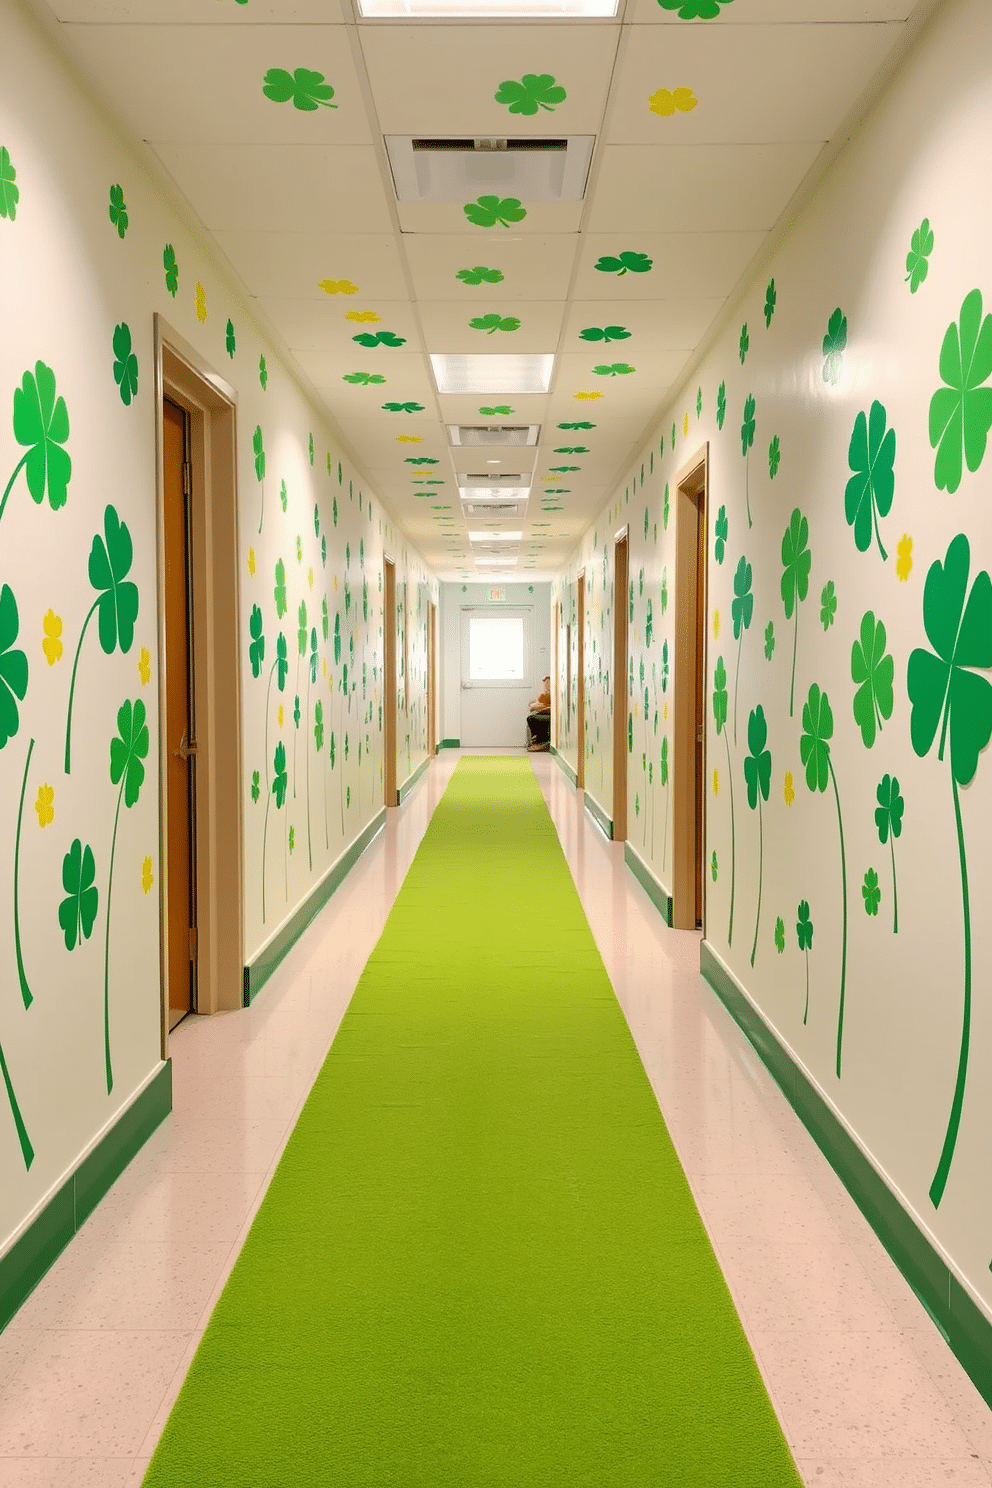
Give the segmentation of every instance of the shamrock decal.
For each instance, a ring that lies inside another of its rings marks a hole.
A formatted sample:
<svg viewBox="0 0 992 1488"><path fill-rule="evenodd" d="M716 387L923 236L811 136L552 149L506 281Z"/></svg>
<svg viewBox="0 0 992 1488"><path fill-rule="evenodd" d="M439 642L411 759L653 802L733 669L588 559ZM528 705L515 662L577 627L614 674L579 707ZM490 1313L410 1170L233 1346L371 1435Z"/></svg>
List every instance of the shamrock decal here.
<svg viewBox="0 0 992 1488"><path fill-rule="evenodd" d="M670 11L677 11L679 18L686 20L708 20L718 18L721 13L720 6L733 3L733 0L658 0L659 5L664 9Z"/></svg>
<svg viewBox="0 0 992 1488"><path fill-rule="evenodd" d="M0 147L0 219L16 220L16 211L20 193L16 181L16 172L6 147Z"/></svg>
<svg viewBox="0 0 992 1488"><path fill-rule="evenodd" d="M580 338L590 342L602 342L607 343L630 338L631 333L623 326L614 325L603 327L589 327L580 331Z"/></svg>
<svg viewBox="0 0 992 1488"><path fill-rule="evenodd" d="M649 273L653 267L653 260L644 252L625 251L616 256L601 256L594 266L597 271L608 273L615 273L619 278L629 272L634 273Z"/></svg>
<svg viewBox="0 0 992 1488"><path fill-rule="evenodd" d="M732 945L735 887L735 827L733 785L733 773L731 764L728 733L726 727L728 716L728 701L727 678L723 657L719 656L714 673L714 685L712 704L717 735L723 734L727 753L727 773L730 784L731 824L731 874L730 913L728 933L728 945Z"/></svg>
<svg viewBox="0 0 992 1488"><path fill-rule="evenodd" d="M777 303L777 294L774 277L767 286L764 310L766 329L770 327L771 321L774 315Z"/></svg>
<svg viewBox="0 0 992 1488"><path fill-rule="evenodd" d="M769 475L770 479L774 480L779 470L781 459L781 448L779 435L775 435L770 444L768 453Z"/></svg>
<svg viewBox="0 0 992 1488"><path fill-rule="evenodd" d="M119 648L124 655L130 651L139 607L139 593L136 585L127 578L133 561L133 546L128 526L120 520L114 506L107 505L104 516L104 536L94 535L88 563L88 574L91 585L97 592L97 597L84 619L71 676L67 718L64 768L67 775L71 768L71 726L74 691L79 658L88 624L95 611L98 621L98 634L101 647L107 656Z"/></svg>
<svg viewBox="0 0 992 1488"><path fill-rule="evenodd" d="M226 323L225 336L225 347L229 358L233 359L236 349L236 336L233 321L229 318Z"/></svg>
<svg viewBox="0 0 992 1488"><path fill-rule="evenodd" d="M495 195L485 195L478 198L476 202L467 204L462 208L468 221L479 227L492 228L498 224L508 228L511 224L523 221L527 214L526 209L518 199L511 197L502 199Z"/></svg>
<svg viewBox="0 0 992 1488"><path fill-rule="evenodd" d="M128 227L129 219L122 186L118 184L110 186L109 201L109 219L116 228L120 239L124 239Z"/></svg>
<svg viewBox="0 0 992 1488"><path fill-rule="evenodd" d="M770 620L766 626L764 644L764 653L767 661L771 661L775 647L774 623Z"/></svg>
<svg viewBox="0 0 992 1488"><path fill-rule="evenodd" d="M959 323L951 322L941 346L939 369L944 386L932 396L929 413L930 445L937 450L934 479L937 489L953 494L960 486L964 462L971 473L977 472L985 455L988 436L992 423L992 387L983 386L992 375L992 315L984 314L981 292L975 288L963 301Z"/></svg>
<svg viewBox="0 0 992 1488"><path fill-rule="evenodd" d="M756 404L753 396L749 394L745 401L741 430L741 438L742 454L746 461L746 505L749 530L753 525L749 503L749 454L754 442L756 430Z"/></svg>
<svg viewBox="0 0 992 1488"><path fill-rule="evenodd" d="M385 376L362 371L343 375L342 380L357 386L380 385L386 382Z"/></svg>
<svg viewBox="0 0 992 1488"><path fill-rule="evenodd" d="M624 363L616 363L612 364L603 364L594 366L592 370L594 374L604 376L612 376L625 375L635 372L634 368L628 364Z"/></svg>
<svg viewBox="0 0 992 1488"><path fill-rule="evenodd" d="M406 344L406 338L389 331L381 331L374 333L361 333L354 336L353 341L367 348L373 348L380 345L394 348Z"/></svg>
<svg viewBox="0 0 992 1488"><path fill-rule="evenodd" d="M697 107L698 101L692 90L687 87L680 87L673 90L661 88L647 98L649 109L661 117L673 117L677 112L690 113Z"/></svg>
<svg viewBox="0 0 992 1488"><path fill-rule="evenodd" d="M179 271L175 251L173 245L167 244L163 253L163 263L166 287L171 296L175 298L178 289Z"/></svg>
<svg viewBox="0 0 992 1488"><path fill-rule="evenodd" d="M565 431L574 430L590 430L596 427L596 424L586 421L570 422L560 423L556 426L561 430ZM505 412L512 412L508 408ZM480 410L480 412L485 412L488 410Z"/></svg>
<svg viewBox="0 0 992 1488"><path fill-rule="evenodd" d="M820 618L825 633L834 621L837 609L837 602L834 581L829 580L821 592L821 603Z"/></svg>
<svg viewBox="0 0 992 1488"><path fill-rule="evenodd" d="M63 447L69 436L69 419L64 398L56 396L56 381L54 371L39 360L33 373L25 371L21 386L13 392L13 430L16 441L28 450L17 464L0 499L0 518L19 472L24 468L29 492L36 504L41 504L47 494L50 507L54 511L65 505L72 466L69 454Z"/></svg>
<svg viewBox="0 0 992 1488"><path fill-rule="evenodd" d="M749 333L746 321L742 326L739 339L739 356L741 364L744 365L749 348Z"/></svg>
<svg viewBox="0 0 992 1488"><path fill-rule="evenodd" d="M848 461L853 474L845 489L845 513L848 525L853 527L856 546L860 552L867 552L871 544L873 529L883 561L888 558L879 533L878 517L888 515L892 505L894 493L894 463L896 451L896 437L894 429L886 427L887 414L883 405L875 399L868 416L862 411L857 416L849 448Z"/></svg>
<svg viewBox="0 0 992 1488"><path fill-rule="evenodd" d="M24 702L28 684L28 663L24 651L12 648L19 634L19 617L15 598L9 586L5 584L0 589L0 750L18 732L19 724L18 702Z"/></svg>
<svg viewBox="0 0 992 1488"><path fill-rule="evenodd" d="M565 89L549 74L535 74L527 73L520 82L510 80L502 82L495 94L495 101L508 107L510 113L528 116L536 115L541 109L552 113L556 106L564 101L567 95Z"/></svg>
<svg viewBox="0 0 992 1488"><path fill-rule="evenodd" d="M847 345L848 322L842 311L838 306L829 318L827 334L823 338L822 349L825 360L822 372L823 381L834 386L840 381L843 365L843 355Z"/></svg>
<svg viewBox="0 0 992 1488"><path fill-rule="evenodd" d="M920 227L913 232L911 239L911 248L906 260L906 280L910 285L911 293L915 294L918 289L927 276L929 265L929 257L934 247L934 235L928 218L924 218Z"/></svg>
<svg viewBox="0 0 992 1488"><path fill-rule="evenodd" d="M750 626L753 617L754 599L752 592L752 568L743 555L739 561L734 578L734 597L731 607L734 635L738 643L738 656L735 686L734 732L736 745L737 739L737 696L739 689L739 676L743 634Z"/></svg>
<svg viewBox="0 0 992 1488"><path fill-rule="evenodd" d="M846 857L838 787L831 756L830 740L833 736L834 720L828 696L813 682L803 709L800 745L800 758L805 769L807 786L811 792L825 792L829 782L833 785L839 827L842 898L842 954L836 1054L836 1074L839 1079L841 1075L846 979L847 923Z"/></svg>
<svg viewBox="0 0 992 1488"><path fill-rule="evenodd" d="M257 803L260 798L260 772L256 770L252 773L251 788L251 795L253 803Z"/></svg>
<svg viewBox="0 0 992 1488"><path fill-rule="evenodd" d="M896 869L894 853L894 842L901 835L904 810L904 801L900 792L898 779L886 773L877 788L876 795L878 806L874 813L874 818L880 843L884 846L888 841L891 853L893 888L893 933L898 933L898 907Z"/></svg>
<svg viewBox="0 0 992 1488"><path fill-rule="evenodd" d="M502 317L495 312L481 317L473 318L469 323L470 328L484 331L491 335L497 331L510 332L518 330L521 324L520 320L514 316Z"/></svg>
<svg viewBox="0 0 992 1488"><path fill-rule="evenodd" d="M716 415L718 428L722 431L725 422L727 406L726 384L723 380L718 388L717 401L717 410Z"/></svg>
<svg viewBox="0 0 992 1488"><path fill-rule="evenodd" d="M809 961L808 954L813 942L813 925L810 915L809 901L803 900L798 904L796 930L799 949L804 953L806 964L806 1000L803 1019L804 1027L807 1022L809 1006Z"/></svg>
<svg viewBox="0 0 992 1488"><path fill-rule="evenodd" d="M318 282L318 286L328 295L342 293L350 296L359 292L359 287L355 285L348 279L332 280L328 278Z"/></svg>
<svg viewBox="0 0 992 1488"><path fill-rule="evenodd" d="M485 283L497 283L503 281L504 275L500 270L476 265L474 268L458 270L455 277L467 285L476 286Z"/></svg>
<svg viewBox="0 0 992 1488"><path fill-rule="evenodd" d="M509 405L497 405L491 406L480 407L479 411L480 415L485 417L502 416L508 416L513 414L514 410Z"/></svg>
<svg viewBox="0 0 992 1488"><path fill-rule="evenodd" d="M291 73L281 68L270 68L265 74L262 91L265 96L276 103L291 102L298 111L315 111L320 107L338 108L331 101L334 95L334 88L327 83L323 74L304 68L297 68Z"/></svg>
<svg viewBox="0 0 992 1488"><path fill-rule="evenodd" d="M795 617L792 681L790 692L790 718L794 711L794 687L798 634L798 604L806 600L812 559L808 544L809 529L807 518L795 507L782 540L781 553L783 572L780 584L780 590L787 619Z"/></svg>
<svg viewBox="0 0 992 1488"><path fill-rule="evenodd" d="M777 951L780 954L784 953L785 947L785 927L784 922L781 917L777 917L774 930L774 939Z"/></svg>
<svg viewBox="0 0 992 1488"><path fill-rule="evenodd" d="M95 881L95 859L91 848L88 844L84 850L80 839L76 838L63 858L62 879L67 896L59 903L58 920L63 932L66 949L71 952L84 939L90 939L98 908L99 896Z"/></svg>
<svg viewBox="0 0 992 1488"><path fill-rule="evenodd" d="M263 618L261 610L257 604L253 606L249 621L249 631L251 638L249 649L249 655L253 676L257 679L261 673L261 668L265 653L265 641L263 631Z"/></svg>
<svg viewBox="0 0 992 1488"><path fill-rule="evenodd" d="M114 377L119 389L121 400L128 407L138 391L138 360L132 349L132 340L129 326L124 322L115 327L113 338L114 363L113 367Z"/></svg>
<svg viewBox="0 0 992 1488"><path fill-rule="evenodd" d="M771 753L767 748L767 727L763 707L759 706L749 714L748 729L748 753L743 762L748 804L751 810L758 809L759 829L759 864L757 906L755 932L751 955L751 965L754 966L759 932L763 868L763 821L761 809L761 799L767 802L769 798L772 763Z"/></svg>
<svg viewBox="0 0 992 1488"><path fill-rule="evenodd" d="M110 776L112 784L120 786L114 823L106 899L107 909L107 929L105 954L104 1001L105 1029L105 1063L108 1095L112 1091L113 1082L110 1035L109 972L111 938L110 931L111 901L116 842L122 802L130 810L137 802L145 776L144 760L148 757L150 741L144 702L139 698L133 702L126 700L117 713L117 734L110 742Z"/></svg>
<svg viewBox="0 0 992 1488"><path fill-rule="evenodd" d="M877 873L873 868L869 868L865 875L862 887L862 893L866 914L870 916L877 916L881 898L881 891Z"/></svg>
<svg viewBox="0 0 992 1488"><path fill-rule="evenodd" d="M886 634L884 623L876 620L873 612L869 611L863 617L860 629L860 639L852 645L851 662L851 676L857 687L853 707L855 720L860 729L865 747L870 749L875 741L877 729L881 729L883 720L891 717L893 706L894 663L891 656L885 654Z"/></svg>
<svg viewBox="0 0 992 1488"><path fill-rule="evenodd" d="M410 402L389 402L382 405L383 411L398 412L403 412L412 414L424 411L424 406L412 401Z"/></svg>

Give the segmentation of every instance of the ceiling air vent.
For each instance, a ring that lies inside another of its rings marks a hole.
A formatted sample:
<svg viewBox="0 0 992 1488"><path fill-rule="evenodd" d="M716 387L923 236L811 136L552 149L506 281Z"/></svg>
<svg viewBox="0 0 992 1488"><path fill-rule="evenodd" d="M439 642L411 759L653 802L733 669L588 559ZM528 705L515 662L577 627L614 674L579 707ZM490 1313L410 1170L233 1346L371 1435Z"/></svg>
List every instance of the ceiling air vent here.
<svg viewBox="0 0 992 1488"><path fill-rule="evenodd" d="M584 195L595 136L583 135L564 138L432 138L386 135L384 139L397 199L402 202L465 202L481 195L495 194L529 203L581 200Z"/></svg>
<svg viewBox="0 0 992 1488"><path fill-rule="evenodd" d="M519 521L523 519L526 503L512 500L491 502L479 501L466 501L461 509L468 520L483 519L496 522L514 520Z"/></svg>
<svg viewBox="0 0 992 1488"><path fill-rule="evenodd" d="M483 472L481 473L469 473L463 476L459 475L459 480L466 483L499 486L514 486L529 485L531 481L531 475L524 476L520 473L498 472L500 473Z"/></svg>
<svg viewBox="0 0 992 1488"><path fill-rule="evenodd" d="M450 445L457 447L531 446L537 445L540 429L539 425L520 426L498 425L463 426L457 425L448 425L447 429Z"/></svg>

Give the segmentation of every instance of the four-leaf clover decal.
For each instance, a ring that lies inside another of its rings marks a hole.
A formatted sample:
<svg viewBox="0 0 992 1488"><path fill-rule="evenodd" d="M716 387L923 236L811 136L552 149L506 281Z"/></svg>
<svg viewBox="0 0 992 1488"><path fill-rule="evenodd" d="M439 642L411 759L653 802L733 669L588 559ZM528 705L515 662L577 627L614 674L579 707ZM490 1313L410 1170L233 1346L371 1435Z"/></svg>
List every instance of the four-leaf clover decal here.
<svg viewBox="0 0 992 1488"><path fill-rule="evenodd" d="M337 108L331 101L334 95L334 89L326 80L322 73L304 68L296 68L292 73L282 68L270 68L265 74L262 92L267 98L278 103L292 102L294 108L301 111L315 112L319 107Z"/></svg>
<svg viewBox="0 0 992 1488"><path fill-rule="evenodd" d="M975 473L982 463L992 422L992 387L984 386L992 375L992 314L983 315L982 294L977 288L967 295L962 305L960 319L949 326L942 344L939 363L940 375L944 385L932 396L929 413L930 445L937 450L934 477L937 489L954 493L959 487L965 462L970 473Z"/></svg>
<svg viewBox="0 0 992 1488"><path fill-rule="evenodd" d="M851 676L857 687L853 705L854 718L860 729L865 747L870 749L875 741L877 729L881 729L883 720L888 720L892 716L894 669L893 658L885 653L886 635L884 624L869 610L862 618L859 638L852 647L851 660Z"/></svg>
<svg viewBox="0 0 992 1488"><path fill-rule="evenodd" d="M863 411L857 415L848 453L848 462L853 474L847 485L845 493L845 513L848 525L853 527L856 546L860 552L867 552L871 544L873 529L883 561L888 558L879 533L878 517L888 515L892 505L895 485L894 468L896 449L896 436L893 428L886 429L887 415L885 407L875 399L867 417Z"/></svg>
<svg viewBox="0 0 992 1488"><path fill-rule="evenodd" d="M113 367L114 377L119 389L121 400L128 407L138 391L138 360L132 348L131 332L127 323L121 323L115 327L113 338L114 363Z"/></svg>
<svg viewBox="0 0 992 1488"><path fill-rule="evenodd" d="M89 844L84 849L80 839L76 838L63 858L62 881L67 897L60 902L58 909L58 920L63 932L66 949L71 951L91 935L98 908L99 892L95 883L95 859Z"/></svg>
<svg viewBox="0 0 992 1488"><path fill-rule="evenodd" d="M18 473L24 467L29 493L36 504L41 504L47 495L51 510L57 510L65 505L72 468L71 458L64 446L69 438L69 418L64 398L56 395L55 373L45 363L38 361L33 372L24 372L21 386L15 389L13 401L13 430L16 441L28 450L17 465L0 499L0 518Z"/></svg>

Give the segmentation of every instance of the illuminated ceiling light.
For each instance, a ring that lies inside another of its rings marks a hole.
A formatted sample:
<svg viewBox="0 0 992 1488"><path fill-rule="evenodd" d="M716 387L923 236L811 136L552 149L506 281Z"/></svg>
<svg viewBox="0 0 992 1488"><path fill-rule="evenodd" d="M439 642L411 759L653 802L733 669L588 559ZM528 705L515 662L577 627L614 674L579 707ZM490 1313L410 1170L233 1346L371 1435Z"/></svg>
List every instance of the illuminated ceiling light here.
<svg viewBox="0 0 992 1488"><path fill-rule="evenodd" d="M522 531L484 531L469 531L468 535L470 542L519 542L522 537Z"/></svg>
<svg viewBox="0 0 992 1488"><path fill-rule="evenodd" d="M509 396L548 393L554 368L554 353L542 354L430 354L430 360L439 394L466 394L496 396Z"/></svg>
<svg viewBox="0 0 992 1488"><path fill-rule="evenodd" d="M611 18L617 16L618 0L358 0L359 14L364 18L412 19L471 18L498 20L510 19Z"/></svg>

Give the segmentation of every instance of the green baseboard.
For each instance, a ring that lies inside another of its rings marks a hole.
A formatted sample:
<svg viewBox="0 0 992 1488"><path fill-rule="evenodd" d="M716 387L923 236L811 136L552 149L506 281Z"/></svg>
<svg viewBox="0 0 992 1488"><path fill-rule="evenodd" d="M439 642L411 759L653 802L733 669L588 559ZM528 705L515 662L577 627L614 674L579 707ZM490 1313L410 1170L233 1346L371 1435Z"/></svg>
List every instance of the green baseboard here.
<svg viewBox="0 0 992 1488"><path fill-rule="evenodd" d="M624 843L624 861L656 907L667 925L671 927L673 923L673 914L672 897L628 842Z"/></svg>
<svg viewBox="0 0 992 1488"><path fill-rule="evenodd" d="M430 763L430 758L426 757L421 763L397 790L397 805L402 804L408 797L422 776L428 768Z"/></svg>
<svg viewBox="0 0 992 1488"><path fill-rule="evenodd" d="M460 740L457 738L442 739L438 744L437 747L438 753L443 749L456 749L460 748Z"/></svg>
<svg viewBox="0 0 992 1488"><path fill-rule="evenodd" d="M276 934L243 971L243 1005L247 1008L288 952L312 922L385 823L385 808L382 808L341 856Z"/></svg>
<svg viewBox="0 0 992 1488"><path fill-rule="evenodd" d="M577 786L577 773L567 760L558 751L555 746L551 745L550 750L551 754L557 759L559 765L570 780L573 786Z"/></svg>
<svg viewBox="0 0 992 1488"><path fill-rule="evenodd" d="M0 1332L7 1324L135 1154L172 1109L172 1061L166 1060L134 1099L6 1253L0 1259Z"/></svg>
<svg viewBox="0 0 992 1488"><path fill-rule="evenodd" d="M943 1257L900 1202L810 1078L775 1037L727 967L705 940L701 945L700 970L748 1038L933 1321L987 1403L992 1405L992 1324L961 1285Z"/></svg>
<svg viewBox="0 0 992 1488"><path fill-rule="evenodd" d="M613 841L613 824L612 820L586 789L584 797L585 808L601 828L608 839Z"/></svg>

